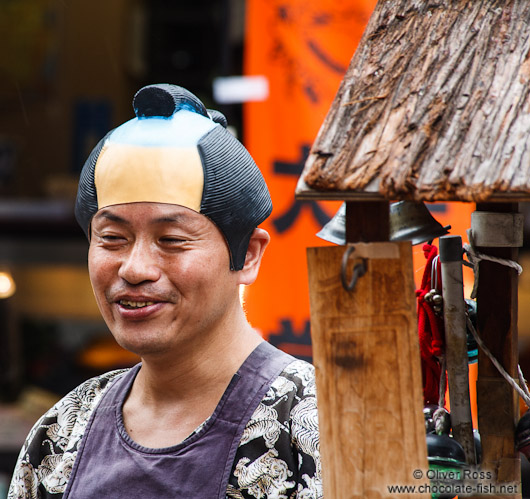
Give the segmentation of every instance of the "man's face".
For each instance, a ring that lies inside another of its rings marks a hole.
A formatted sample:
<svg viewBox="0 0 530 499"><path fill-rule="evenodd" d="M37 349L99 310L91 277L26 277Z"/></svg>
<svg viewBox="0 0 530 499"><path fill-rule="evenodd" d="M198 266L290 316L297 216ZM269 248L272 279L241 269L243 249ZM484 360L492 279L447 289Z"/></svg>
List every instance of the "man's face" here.
<svg viewBox="0 0 530 499"><path fill-rule="evenodd" d="M221 334L230 323L238 303L238 273L229 270L229 252L223 236L217 227L206 217L182 206L156 203L132 203L107 207L98 211L92 221L89 254L89 273L96 299L104 319L119 345L141 356L167 354L180 348L206 341L214 334Z"/></svg>

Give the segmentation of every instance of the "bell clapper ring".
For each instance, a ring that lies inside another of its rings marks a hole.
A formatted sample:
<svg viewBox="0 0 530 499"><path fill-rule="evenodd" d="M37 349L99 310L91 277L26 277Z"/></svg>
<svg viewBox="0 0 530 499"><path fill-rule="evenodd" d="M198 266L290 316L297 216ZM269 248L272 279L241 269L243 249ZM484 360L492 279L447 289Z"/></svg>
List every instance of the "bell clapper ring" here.
<svg viewBox="0 0 530 499"><path fill-rule="evenodd" d="M358 278L363 276L367 272L366 260L364 257L361 262L356 264L353 269L353 273L349 283L346 275L347 273L347 268L350 256L355 251L355 247L353 245L349 245L344 253L342 260L341 271L341 278L342 284L344 289L348 291L353 291L356 285Z"/></svg>

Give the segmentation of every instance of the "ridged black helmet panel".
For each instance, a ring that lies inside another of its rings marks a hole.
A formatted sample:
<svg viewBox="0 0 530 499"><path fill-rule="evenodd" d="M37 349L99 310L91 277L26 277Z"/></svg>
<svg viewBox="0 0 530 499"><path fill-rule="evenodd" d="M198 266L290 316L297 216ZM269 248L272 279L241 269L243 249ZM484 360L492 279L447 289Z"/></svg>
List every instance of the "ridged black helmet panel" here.
<svg viewBox="0 0 530 499"><path fill-rule="evenodd" d="M217 126L201 139L199 143L199 150L205 170L205 179L203 195L201 206L201 213L205 214L222 230L229 245L232 257L232 264L235 269L241 269L244 265L248 241L255 227L265 220L270 214L272 210L272 205L269 193L262 175L251 156L243 146L230 132L223 128Z"/></svg>

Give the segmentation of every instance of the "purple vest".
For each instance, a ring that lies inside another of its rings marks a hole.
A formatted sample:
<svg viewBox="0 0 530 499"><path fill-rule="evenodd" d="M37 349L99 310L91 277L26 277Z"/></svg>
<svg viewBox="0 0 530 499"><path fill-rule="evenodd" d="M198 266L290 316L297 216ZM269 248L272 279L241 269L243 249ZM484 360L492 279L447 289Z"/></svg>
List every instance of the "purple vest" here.
<svg viewBox="0 0 530 499"><path fill-rule="evenodd" d="M213 414L202 428L178 445L159 449L151 449L136 444L128 435L123 425L122 406L140 366L136 366L111 385L92 414L81 443L63 499L129 499L133 498L152 499L176 498L187 499L225 499L227 487L235 456L244 428L274 380L294 358L263 341L249 356L232 379Z"/></svg>

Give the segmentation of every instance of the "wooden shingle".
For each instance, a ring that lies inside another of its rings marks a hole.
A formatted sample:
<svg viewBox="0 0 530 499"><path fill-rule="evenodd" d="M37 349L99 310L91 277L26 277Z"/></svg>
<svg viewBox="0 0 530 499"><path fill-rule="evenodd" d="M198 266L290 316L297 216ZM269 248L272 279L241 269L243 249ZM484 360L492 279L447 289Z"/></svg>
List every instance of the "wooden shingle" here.
<svg viewBox="0 0 530 499"><path fill-rule="evenodd" d="M475 1L461 0L380 0L373 14L329 112L314 143L297 188L297 197L301 199L406 199L426 201L530 201L530 2L526 0Z"/></svg>

